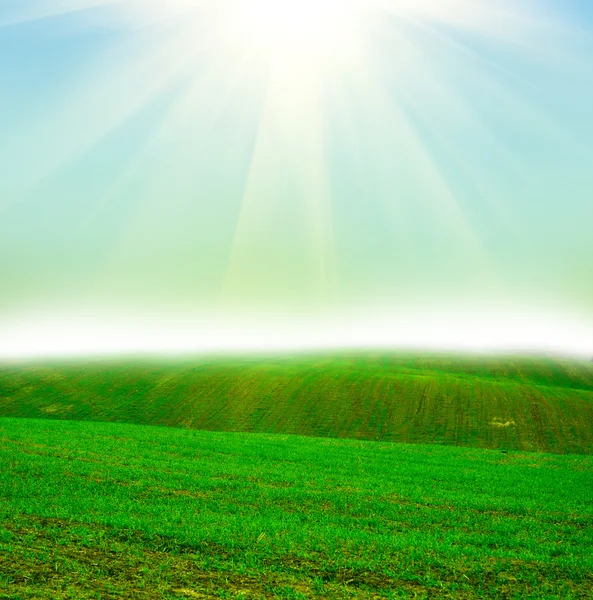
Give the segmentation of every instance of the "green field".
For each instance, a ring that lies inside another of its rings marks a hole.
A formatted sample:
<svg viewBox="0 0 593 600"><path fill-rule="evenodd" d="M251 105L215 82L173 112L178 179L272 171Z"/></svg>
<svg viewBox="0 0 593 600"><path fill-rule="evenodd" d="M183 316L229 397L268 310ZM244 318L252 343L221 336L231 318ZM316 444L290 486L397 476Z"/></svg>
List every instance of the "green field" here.
<svg viewBox="0 0 593 600"><path fill-rule="evenodd" d="M0 599L120 598L558 598L593 598L593 383L593 364L553 358L479 357L373 353L328 356L72 362L4 365L0 372Z"/></svg>
<svg viewBox="0 0 593 600"><path fill-rule="evenodd" d="M548 358L502 357L471 357L429 354L360 353L328 356L229 358L169 361L104 361L42 365L5 365L0 371L0 416L124 422L221 431L273 433L404 442L560 453L593 453L593 363Z"/></svg>
<svg viewBox="0 0 593 600"><path fill-rule="evenodd" d="M593 594L593 457L576 456L258 434L222 433L130 425L2 418L0 424L0 596L4 598L430 598L590 598Z"/></svg>

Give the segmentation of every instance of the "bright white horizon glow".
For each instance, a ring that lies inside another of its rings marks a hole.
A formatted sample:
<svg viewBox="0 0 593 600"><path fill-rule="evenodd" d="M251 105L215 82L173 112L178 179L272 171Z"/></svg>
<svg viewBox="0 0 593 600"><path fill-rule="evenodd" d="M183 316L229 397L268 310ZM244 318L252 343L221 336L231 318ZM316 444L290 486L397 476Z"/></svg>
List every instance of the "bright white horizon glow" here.
<svg viewBox="0 0 593 600"><path fill-rule="evenodd" d="M244 353L338 351L342 350L437 351L488 353L546 353L578 358L590 358L593 327L585 328L580 322L559 318L554 322L542 317L513 314L500 315L496 320L480 315L455 314L443 315L414 314L402 319L352 319L346 325L333 319L325 319L314 322L255 321L206 323L167 322L156 319L147 327L148 319L118 321L113 318L93 322L70 318L60 325L55 321L29 319L26 323L14 324L0 340L0 360L9 361L29 359L157 355L202 355Z"/></svg>

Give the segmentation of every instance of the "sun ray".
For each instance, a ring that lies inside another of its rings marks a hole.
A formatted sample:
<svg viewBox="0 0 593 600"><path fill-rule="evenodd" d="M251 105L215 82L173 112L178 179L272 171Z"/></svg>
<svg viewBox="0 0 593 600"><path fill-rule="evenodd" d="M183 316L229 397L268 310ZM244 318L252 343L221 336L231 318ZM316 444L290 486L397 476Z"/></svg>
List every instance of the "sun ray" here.
<svg viewBox="0 0 593 600"><path fill-rule="evenodd" d="M48 19L56 19L73 15L80 15L93 12L97 9L108 9L121 6L129 0L42 0L32 4L18 0L14 2L8 0L8 4L2 7L2 13L0 13L0 28L29 24Z"/></svg>
<svg viewBox="0 0 593 600"><path fill-rule="evenodd" d="M315 226L307 216L308 207L319 192L308 154L310 135L315 137L316 133L312 126L313 98L305 107L302 97L295 103L293 93L287 94L283 86L291 81L279 83L276 79L270 85L248 180L242 202L227 273L223 303L227 305L250 298L252 303L265 303L266 296L276 302L302 303L311 293L316 294L314 287L316 257L312 255L310 228Z"/></svg>
<svg viewBox="0 0 593 600"><path fill-rule="evenodd" d="M102 296L104 291L113 288L114 282L123 290L129 288L127 273L132 270L146 268L141 265L147 260L140 249L147 236L151 236L153 245L159 248L159 256L153 257L150 278L145 274L147 289L166 273L184 287L189 305L208 305L217 296L221 274L215 271L219 261L223 264L231 234L240 183L238 156L243 162L251 153L254 123L258 122L265 80L261 80L256 86L248 77L248 64L229 65L224 62L214 62L182 93L152 137L151 143L136 160L133 169L136 181L143 181L145 191L142 202L126 230L111 250L109 257L97 279L93 294ZM183 264L173 266L175 249L181 242L185 244L187 253ZM176 244L166 242L171 229L177 230ZM127 187L117 190L119 197L125 197ZM208 231L216 231L219 237L215 238Z"/></svg>
<svg viewBox="0 0 593 600"><path fill-rule="evenodd" d="M85 152L141 109L143 105L175 83L187 64L188 56L173 53L174 61L171 60L171 48L166 45L114 67L113 62L119 52L138 52L137 48L124 45L109 55L98 65L90 78L86 78L69 92L69 100L52 111L39 113L36 121L30 124L13 140L12 155L33 165L26 185L22 186L19 195L14 195L0 204L0 211L15 203L32 191L43 181ZM47 153L45 146L39 140L51 142L52 152Z"/></svg>

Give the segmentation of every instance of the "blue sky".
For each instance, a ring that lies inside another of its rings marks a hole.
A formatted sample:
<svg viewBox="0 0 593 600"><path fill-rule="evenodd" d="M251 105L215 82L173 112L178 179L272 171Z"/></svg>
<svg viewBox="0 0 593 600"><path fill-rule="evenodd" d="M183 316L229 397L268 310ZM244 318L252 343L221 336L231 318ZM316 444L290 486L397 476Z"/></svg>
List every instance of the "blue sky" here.
<svg viewBox="0 0 593 600"><path fill-rule="evenodd" d="M312 345L369 345L535 349L593 353L593 10L584 0L481 0L356 2L268 3L264 0L191 1L5 0L0 8L0 318L3 354L133 349L234 347Z"/></svg>

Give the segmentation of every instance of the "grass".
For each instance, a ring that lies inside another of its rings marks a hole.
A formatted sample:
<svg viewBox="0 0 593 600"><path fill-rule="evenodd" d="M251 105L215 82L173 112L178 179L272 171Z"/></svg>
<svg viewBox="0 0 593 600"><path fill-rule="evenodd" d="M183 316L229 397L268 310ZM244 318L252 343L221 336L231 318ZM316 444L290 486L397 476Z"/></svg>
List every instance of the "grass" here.
<svg viewBox="0 0 593 600"><path fill-rule="evenodd" d="M0 369L0 416L120 422L171 426L203 430L273 433L414 443L425 443L512 450L593 454L593 363L544 357L467 357L455 355L389 353L385 352L266 358L262 357L164 361L102 361L71 363L6 365Z"/></svg>
<svg viewBox="0 0 593 600"><path fill-rule="evenodd" d="M593 457L290 436L213 432L120 424L4 418L0 419L0 598L332 598L591 598L593 594Z"/></svg>
<svg viewBox="0 0 593 600"><path fill-rule="evenodd" d="M0 370L0 599L122 598L593 598L593 439L593 363L541 357L470 357L432 354L344 353L336 355L201 359L67 362L4 365Z"/></svg>

